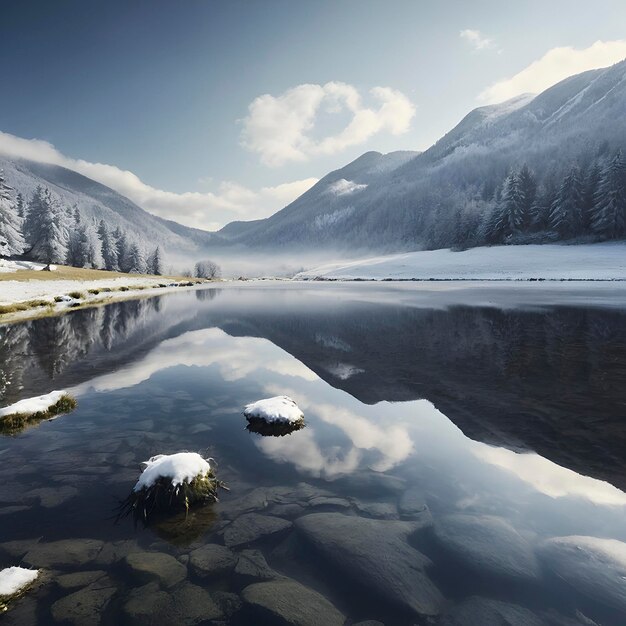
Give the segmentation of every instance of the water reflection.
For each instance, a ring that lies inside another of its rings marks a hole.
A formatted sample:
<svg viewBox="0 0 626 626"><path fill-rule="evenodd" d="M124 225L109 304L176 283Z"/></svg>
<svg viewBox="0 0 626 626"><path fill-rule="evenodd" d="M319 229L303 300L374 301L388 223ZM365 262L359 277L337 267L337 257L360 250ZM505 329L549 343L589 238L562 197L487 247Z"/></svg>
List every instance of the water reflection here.
<svg viewBox="0 0 626 626"><path fill-rule="evenodd" d="M209 542L237 546L237 520L253 514L294 521L294 527L258 540L270 567L320 591L352 621L376 618L388 624L424 623L426 619L412 602L408 613L403 581L446 597L428 623L449 624L507 622L547 624L624 623L626 608L620 600L626 574L626 496L623 492L624 454L620 407L626 405L622 377L626 367L624 311L563 308L529 311L458 307L438 310L337 299L320 302L319 295L218 291L206 298L189 293L163 298L157 307L148 300L1 328L3 397L21 396L34 383L73 385L80 398L79 411L11 440L0 440L0 501L4 510L0 558L7 561L10 540L23 540L31 552L38 541L92 536L115 554L124 547L173 555L186 564L192 550ZM233 490L216 506L199 510L181 526L145 530L109 525L110 503L126 494L137 478L140 461L155 454L199 450L218 459L220 476ZM282 437L264 437L247 434L241 408L252 399L283 394L293 397L306 413L307 428ZM122 556L80 566L85 569L104 568L118 592L106 615L124 622L127 598L144 584L130 575ZM379 540L389 567L367 573L357 565L375 557L357 541L372 532ZM48 616L59 593L37 596L41 616ZM235 577L224 576L215 586L240 595ZM317 533L324 533L324 546L336 540L341 563L319 545ZM322 515L313 527L297 521L308 514ZM341 533L346 514L351 518L352 538ZM227 623L259 623L241 613ZM191 568L186 583L200 584ZM515 562L516 577L503 575ZM47 355L44 338L54 343Z"/></svg>

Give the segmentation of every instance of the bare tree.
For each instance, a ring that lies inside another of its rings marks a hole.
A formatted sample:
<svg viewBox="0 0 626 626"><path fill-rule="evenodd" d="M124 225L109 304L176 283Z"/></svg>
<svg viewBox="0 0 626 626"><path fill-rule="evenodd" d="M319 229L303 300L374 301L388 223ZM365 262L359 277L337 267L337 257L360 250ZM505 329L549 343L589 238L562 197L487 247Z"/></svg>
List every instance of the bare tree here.
<svg viewBox="0 0 626 626"><path fill-rule="evenodd" d="M194 273L195 277L200 278L213 279L221 277L221 268L214 262L210 260L203 260L205 261L200 261L195 264Z"/></svg>

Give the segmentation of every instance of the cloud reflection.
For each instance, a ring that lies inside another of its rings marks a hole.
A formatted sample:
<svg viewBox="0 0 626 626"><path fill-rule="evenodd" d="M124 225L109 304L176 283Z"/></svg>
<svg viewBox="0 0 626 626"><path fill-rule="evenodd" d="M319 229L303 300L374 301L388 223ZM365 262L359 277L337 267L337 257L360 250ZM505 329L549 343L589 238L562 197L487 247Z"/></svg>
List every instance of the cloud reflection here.
<svg viewBox="0 0 626 626"><path fill-rule="evenodd" d="M573 471L558 465L534 453L517 453L511 450L483 445L472 451L475 456L486 463L502 468L514 474L523 481L532 486L538 491L552 498L569 497L581 497L601 505L622 506L626 505L626 494L620 490L606 482L586 476L581 475Z"/></svg>

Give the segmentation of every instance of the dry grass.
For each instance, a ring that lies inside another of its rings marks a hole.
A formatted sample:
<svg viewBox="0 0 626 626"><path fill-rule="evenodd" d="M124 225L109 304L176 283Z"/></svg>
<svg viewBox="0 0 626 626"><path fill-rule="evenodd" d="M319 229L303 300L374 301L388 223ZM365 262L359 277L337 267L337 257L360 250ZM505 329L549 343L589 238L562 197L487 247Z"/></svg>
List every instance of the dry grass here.
<svg viewBox="0 0 626 626"><path fill-rule="evenodd" d="M100 270L77 268L68 266L56 265L57 269L53 271L21 270L14 272L0 273L0 281L17 281L38 280L45 281L68 280L101 280L119 278L145 278L153 280L157 278L180 281L189 281L189 278L178 276L168 276L158 277L154 275L130 274ZM204 282L200 280L197 282Z"/></svg>
<svg viewBox="0 0 626 626"><path fill-rule="evenodd" d="M0 305L0 315L11 313L15 313L41 307L51 307L52 303L48 301L44 300L32 300L28 301L20 302L14 304Z"/></svg>

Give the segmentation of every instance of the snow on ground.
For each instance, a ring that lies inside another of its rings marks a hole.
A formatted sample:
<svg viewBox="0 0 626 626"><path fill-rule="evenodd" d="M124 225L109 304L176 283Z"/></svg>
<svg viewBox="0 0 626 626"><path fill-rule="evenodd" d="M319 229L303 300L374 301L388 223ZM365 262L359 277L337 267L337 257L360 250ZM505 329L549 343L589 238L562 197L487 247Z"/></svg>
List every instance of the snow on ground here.
<svg viewBox="0 0 626 626"><path fill-rule="evenodd" d="M481 247L458 252L446 249L388 255L326 265L297 274L294 279L301 280L320 278L342 280L363 279L367 280L400 279L436 280L453 279L494 280L562 279L575 280L626 280L626 242L611 242L598 244L562 245L553 244Z"/></svg>
<svg viewBox="0 0 626 626"><path fill-rule="evenodd" d="M16 566L0 570L0 596L10 597L16 594L34 581L38 576L38 570L32 570Z"/></svg>
<svg viewBox="0 0 626 626"><path fill-rule="evenodd" d="M135 492L140 491L144 488L149 488L155 484L160 478L166 478L170 480L173 486L181 485L184 481L190 482L195 478L201 475L206 475L212 470L209 461L203 458L198 453L182 452L169 455L159 455L152 457L146 462L146 466L134 488Z"/></svg>
<svg viewBox="0 0 626 626"><path fill-rule="evenodd" d="M286 396L277 396L271 398L263 399L247 405L244 410L245 417L249 419L254 418L263 420L268 423L297 423L303 419L304 415L295 402L290 398Z"/></svg>
<svg viewBox="0 0 626 626"><path fill-rule="evenodd" d="M30 398L23 399L16 403L0 409L0 417L4 417L8 415L18 414L31 415L40 412L44 412L57 403L66 392L64 391L53 391L47 394Z"/></svg>
<svg viewBox="0 0 626 626"><path fill-rule="evenodd" d="M30 270L39 271L43 270L46 265L44 264L26 261L14 261L6 259L0 259L0 273L10 273L22 270ZM51 264L50 269L52 271L56 270L56 266Z"/></svg>
<svg viewBox="0 0 626 626"><path fill-rule="evenodd" d="M125 286L130 288L144 286L152 286L160 284L167 284L173 286L175 284L165 280L161 277L156 278L136 277L129 276L108 279L86 280L82 281L76 280L36 280L20 281L6 280L0 282L0 304L10 304L37 299L41 299L53 301L55 296L61 296L76 291L83 292L86 296L89 289L102 289L106 288L115 289ZM99 294L100 298L108 294Z"/></svg>

